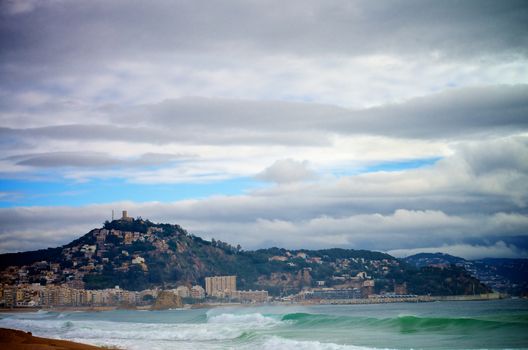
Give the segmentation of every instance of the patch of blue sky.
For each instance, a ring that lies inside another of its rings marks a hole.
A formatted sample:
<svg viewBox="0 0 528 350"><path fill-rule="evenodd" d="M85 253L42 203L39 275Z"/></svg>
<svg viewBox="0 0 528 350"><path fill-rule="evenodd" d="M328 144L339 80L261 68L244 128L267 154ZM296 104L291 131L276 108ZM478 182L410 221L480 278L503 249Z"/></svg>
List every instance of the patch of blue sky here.
<svg viewBox="0 0 528 350"><path fill-rule="evenodd" d="M376 164L363 168L361 172L365 173L376 172L386 172L401 171L425 167L434 165L442 157L432 157L434 158L417 159L401 161L391 162L384 162Z"/></svg>
<svg viewBox="0 0 528 350"><path fill-rule="evenodd" d="M334 175L339 176L349 176L358 175L363 173L386 172L392 172L409 170L432 166L439 160L443 158L439 157L432 157L430 158L414 159L410 160L396 161L392 161L382 162L362 167L352 169L348 170L343 170L333 171Z"/></svg>
<svg viewBox="0 0 528 350"><path fill-rule="evenodd" d="M122 179L96 179L81 183L73 181L50 181L28 180L0 179L0 203L0 207L31 206L78 206L107 203L122 201L147 202L152 201L169 202L187 199L197 199L217 195L240 195L252 189L266 186L263 182L247 177L202 183L150 184L130 183Z"/></svg>

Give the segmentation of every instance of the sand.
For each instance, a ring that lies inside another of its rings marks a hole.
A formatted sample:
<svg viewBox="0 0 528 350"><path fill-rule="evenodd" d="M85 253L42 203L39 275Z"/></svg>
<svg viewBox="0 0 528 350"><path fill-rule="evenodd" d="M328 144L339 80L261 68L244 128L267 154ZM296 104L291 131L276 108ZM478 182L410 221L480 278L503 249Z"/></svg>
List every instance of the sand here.
<svg viewBox="0 0 528 350"><path fill-rule="evenodd" d="M0 328L0 349L19 350L102 350L104 348L61 340L50 339L32 336L31 333L22 331L2 328Z"/></svg>

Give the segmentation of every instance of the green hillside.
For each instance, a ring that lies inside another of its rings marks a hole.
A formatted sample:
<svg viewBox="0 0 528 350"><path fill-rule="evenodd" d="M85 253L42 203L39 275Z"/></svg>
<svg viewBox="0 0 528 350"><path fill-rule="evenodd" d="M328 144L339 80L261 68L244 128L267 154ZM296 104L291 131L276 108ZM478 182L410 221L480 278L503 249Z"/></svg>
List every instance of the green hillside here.
<svg viewBox="0 0 528 350"><path fill-rule="evenodd" d="M27 283L62 283L82 278L86 289L103 289L116 286L130 290L141 290L153 287L171 288L180 285L204 284L204 277L218 275L236 275L239 289L264 289L275 295L294 293L305 287L313 287L319 285L349 287L357 284L358 279L370 279L375 281L375 293L392 292L395 284L406 284L409 293L422 294L462 294L486 292L490 290L469 276L463 269L452 266L440 269L430 267L416 268L385 253L353 249L289 250L281 248L273 248L247 251L218 240L208 241L187 232L178 225L158 224L140 219L106 221L103 228L93 230L76 240L62 247L22 253L0 255L0 263L3 270L11 266L27 266ZM16 276L3 274L3 283L17 283ZM6 276L11 276L11 280L6 280Z"/></svg>

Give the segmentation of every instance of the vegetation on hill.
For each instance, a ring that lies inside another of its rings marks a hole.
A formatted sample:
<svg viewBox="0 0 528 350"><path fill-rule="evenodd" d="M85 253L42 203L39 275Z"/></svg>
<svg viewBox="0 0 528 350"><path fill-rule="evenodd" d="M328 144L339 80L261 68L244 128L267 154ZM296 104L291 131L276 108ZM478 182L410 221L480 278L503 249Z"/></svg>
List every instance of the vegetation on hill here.
<svg viewBox="0 0 528 350"><path fill-rule="evenodd" d="M477 260L469 260L459 257L441 253L420 253L405 258L402 260L412 267L418 268L431 267L441 267L445 268L453 265L462 268L490 288L496 291L513 295L524 296L528 295L528 259L516 258L488 258Z"/></svg>
<svg viewBox="0 0 528 350"><path fill-rule="evenodd" d="M55 260L61 254L62 248L58 247L56 248L50 248L33 251L1 254L0 257L0 269L4 269L9 266L20 266L29 265L35 262L40 261L48 261Z"/></svg>
<svg viewBox="0 0 528 350"><path fill-rule="evenodd" d="M432 267L423 267L419 269L408 269L403 273L392 273L387 276L388 279L392 279L397 283L406 283L408 287L408 292L412 294L423 295L428 294L436 296L443 295L471 295L491 292L490 288L484 285L477 279L469 275L465 269L451 264L449 267L442 268Z"/></svg>
<svg viewBox="0 0 528 350"><path fill-rule="evenodd" d="M466 262L466 260L462 258L443 253L419 253L402 259L407 263L419 268L432 265L434 264L439 265L443 265L460 264Z"/></svg>

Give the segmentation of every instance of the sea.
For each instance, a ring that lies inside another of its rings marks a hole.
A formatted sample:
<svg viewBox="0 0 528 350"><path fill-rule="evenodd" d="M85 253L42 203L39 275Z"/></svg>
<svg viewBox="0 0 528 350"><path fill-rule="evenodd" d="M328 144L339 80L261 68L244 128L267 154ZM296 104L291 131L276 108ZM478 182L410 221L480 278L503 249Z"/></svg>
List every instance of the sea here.
<svg viewBox="0 0 528 350"><path fill-rule="evenodd" d="M492 301L466 301L353 305L272 305L237 307L219 307L207 309L183 309L160 311L140 311L122 310L95 312L66 312L44 311L24 313L0 313L0 327L31 331L33 335L68 340L102 346L133 350L140 349L154 350L169 349L256 349L260 350L293 349L319 350L364 349L528 349L528 300L516 299L507 299Z"/></svg>

